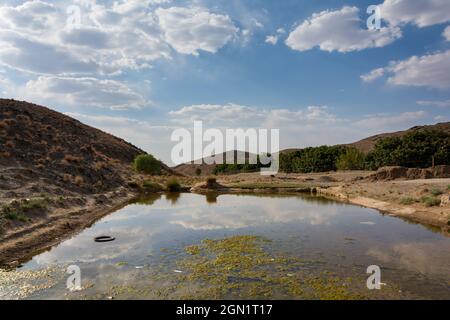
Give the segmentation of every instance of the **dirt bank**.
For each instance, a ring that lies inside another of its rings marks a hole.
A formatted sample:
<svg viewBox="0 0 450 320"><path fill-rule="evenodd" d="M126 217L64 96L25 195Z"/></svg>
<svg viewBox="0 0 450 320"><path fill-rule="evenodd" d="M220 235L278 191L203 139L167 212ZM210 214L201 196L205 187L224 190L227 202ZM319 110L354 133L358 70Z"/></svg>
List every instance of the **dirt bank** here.
<svg viewBox="0 0 450 320"><path fill-rule="evenodd" d="M0 250L0 265L14 267L30 259L34 254L48 250L53 246L73 236L84 229L90 226L101 218L125 205L131 200L136 197L136 193L131 192L124 188L120 188L115 191L106 194L59 199L46 199L48 213L39 217L34 217L32 223L25 221L21 222L17 221L1 235ZM57 204L61 200L61 205Z"/></svg>
<svg viewBox="0 0 450 320"><path fill-rule="evenodd" d="M363 171L352 171L350 172L333 172L314 174L281 174L270 177L263 177L258 174L242 174L230 176L219 177L217 182L228 188L227 192L233 193L238 192L263 192L274 193L317 192L318 194L353 204L375 209L387 214L407 219L413 222L421 223L439 228L445 234L450 235L450 179L431 179L372 181L373 172Z"/></svg>

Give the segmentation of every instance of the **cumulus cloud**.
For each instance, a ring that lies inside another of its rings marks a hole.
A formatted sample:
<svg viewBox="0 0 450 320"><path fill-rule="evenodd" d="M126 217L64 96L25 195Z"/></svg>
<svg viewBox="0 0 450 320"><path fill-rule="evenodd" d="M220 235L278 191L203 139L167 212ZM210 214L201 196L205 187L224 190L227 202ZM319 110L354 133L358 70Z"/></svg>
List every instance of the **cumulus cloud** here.
<svg viewBox="0 0 450 320"><path fill-rule="evenodd" d="M402 130L417 125L417 121L426 118L426 114L423 110L400 114L380 115L371 115L354 119L347 119L334 114L328 106L311 106L304 108L293 109L273 108L268 109L234 104L218 105L199 105L187 106L175 111L170 112L170 117L179 125L188 129L193 128L193 120L202 120L205 127L222 129L227 128L251 128L280 129L280 149L314 146L326 144L330 145L348 143L382 132Z"/></svg>
<svg viewBox="0 0 450 320"><path fill-rule="evenodd" d="M44 0L34 0L16 4L0 3L0 65L24 73L30 80L27 89L33 89L35 93L42 89L42 96L55 98L64 103L93 106L107 106L115 109L138 108L148 105L148 101L125 84L107 78L130 72L151 68L153 63L158 60L171 60L175 53L198 55L200 51L215 53L229 42L239 30L227 15L210 12L208 9L194 8L170 7L171 0L121 0L112 2L101 2L93 0L74 0L71 4L79 6L81 10L81 24L72 23L77 12L68 10L69 6ZM25 97L22 86L16 93ZM72 93L63 88L76 88Z"/></svg>
<svg viewBox="0 0 450 320"><path fill-rule="evenodd" d="M141 108L149 104L143 97L124 84L120 82L112 80L101 80L94 78L77 78L65 77L41 76L36 80L32 80L27 83L26 87L30 94L38 94L52 99L80 105L98 107L108 107L112 109L118 109Z"/></svg>
<svg viewBox="0 0 450 320"><path fill-rule="evenodd" d="M307 51L319 46L320 50L331 52L336 51L344 53L354 51L359 51L368 48L377 48L386 46L402 36L401 31L398 27L384 27L379 30L371 30L361 26L363 23L359 17L359 9L355 7L344 6L341 10L333 11L328 10L313 14L311 17L295 28L290 34L285 43L291 48L298 51Z"/></svg>
<svg viewBox="0 0 450 320"><path fill-rule="evenodd" d="M416 104L423 106L439 107L441 108L450 107L450 100L444 100L440 101L434 100L435 101L424 100L420 100L416 102L418 103Z"/></svg>
<svg viewBox="0 0 450 320"><path fill-rule="evenodd" d="M380 6L382 14L382 18L387 21L392 25L400 25L410 23L417 25L419 27L425 27L450 21L450 2L446 0L416 0L412 1L408 0L386 0Z"/></svg>
<svg viewBox="0 0 450 320"><path fill-rule="evenodd" d="M243 125L247 126L251 126L261 122L264 119L267 112L264 110L259 110L258 108L239 105L230 103L231 104L221 105L206 104L186 106L178 110L169 112L169 116L176 122L181 123L191 123L198 120L204 121L207 125L225 127L230 125L239 126Z"/></svg>
<svg viewBox="0 0 450 320"><path fill-rule="evenodd" d="M439 89L446 89L450 88L450 50L422 56L414 56L402 61L394 61L384 68L374 70L367 74L360 77L365 81L370 81L380 77L385 74L389 75L387 82L392 85L427 87Z"/></svg>
<svg viewBox="0 0 450 320"><path fill-rule="evenodd" d="M265 42L270 44L275 45L278 43L278 36L275 36L271 35L266 37Z"/></svg>
<svg viewBox="0 0 450 320"><path fill-rule="evenodd" d="M450 26L447 26L443 33L443 37L447 40L445 41L450 41Z"/></svg>
<svg viewBox="0 0 450 320"><path fill-rule="evenodd" d="M160 25L163 30L165 39L174 49L181 53L186 54L198 55L200 50L214 53L228 43L236 34L239 30L227 15L215 14L203 9L197 8L193 8L172 7L165 9L160 8L156 10Z"/></svg>
<svg viewBox="0 0 450 320"><path fill-rule="evenodd" d="M417 111L413 112L407 112L396 115L387 114L381 115L374 115L365 117L365 118L355 122L355 125L362 128L373 129L386 129L399 127L412 126L416 125L418 120L425 118L426 114L424 111Z"/></svg>
<svg viewBox="0 0 450 320"><path fill-rule="evenodd" d="M91 60L82 58L64 49L54 45L30 39L15 32L0 30L0 63L11 68L34 73L51 74L59 74L86 73L95 72L99 70L98 64Z"/></svg>
<svg viewBox="0 0 450 320"><path fill-rule="evenodd" d="M278 28L275 35L270 35L266 36L265 42L270 44L275 45L278 43L280 36L281 36L286 33L286 32L284 28Z"/></svg>
<svg viewBox="0 0 450 320"><path fill-rule="evenodd" d="M361 79L365 82L371 82L383 76L385 72L384 68L378 68L373 70L367 74L361 76Z"/></svg>
<svg viewBox="0 0 450 320"><path fill-rule="evenodd" d="M16 30L27 30L28 32L37 33L41 32L52 26L56 18L57 10L54 5L49 3L38 0L33 1L28 1L16 7L6 6L0 6L0 28L12 28Z"/></svg>

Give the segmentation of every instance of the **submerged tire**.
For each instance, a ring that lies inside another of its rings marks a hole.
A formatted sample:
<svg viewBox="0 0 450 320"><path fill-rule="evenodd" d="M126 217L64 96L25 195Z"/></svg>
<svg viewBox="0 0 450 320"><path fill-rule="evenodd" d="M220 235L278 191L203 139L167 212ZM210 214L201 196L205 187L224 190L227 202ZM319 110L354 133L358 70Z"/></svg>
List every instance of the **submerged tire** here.
<svg viewBox="0 0 450 320"><path fill-rule="evenodd" d="M93 241L101 243L106 242L111 242L115 240L115 238L110 236L100 236L93 239L95 240Z"/></svg>

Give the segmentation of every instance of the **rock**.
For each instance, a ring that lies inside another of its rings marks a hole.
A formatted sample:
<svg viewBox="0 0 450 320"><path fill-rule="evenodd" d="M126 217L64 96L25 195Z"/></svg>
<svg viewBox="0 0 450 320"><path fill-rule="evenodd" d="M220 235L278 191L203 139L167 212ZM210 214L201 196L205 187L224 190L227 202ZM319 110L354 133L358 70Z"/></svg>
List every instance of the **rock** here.
<svg viewBox="0 0 450 320"><path fill-rule="evenodd" d="M439 206L444 207L449 207L450 205L450 195L446 194L445 194L441 196L441 205Z"/></svg>
<svg viewBox="0 0 450 320"><path fill-rule="evenodd" d="M329 176L322 176L318 178L318 181L323 182L336 182L338 181L334 178Z"/></svg>
<svg viewBox="0 0 450 320"><path fill-rule="evenodd" d="M420 179L445 178L450 178L450 166L446 165L442 165L432 168L428 168L424 169L418 168L408 168L396 166L388 167L384 167L380 168L377 172L369 177L369 180L374 181L387 181L399 179L411 180Z"/></svg>

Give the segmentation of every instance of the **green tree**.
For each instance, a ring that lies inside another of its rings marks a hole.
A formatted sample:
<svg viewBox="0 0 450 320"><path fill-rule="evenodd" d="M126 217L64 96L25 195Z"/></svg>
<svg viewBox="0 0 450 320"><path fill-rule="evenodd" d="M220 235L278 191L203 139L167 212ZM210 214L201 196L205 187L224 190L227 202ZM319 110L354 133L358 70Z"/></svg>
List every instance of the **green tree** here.
<svg viewBox="0 0 450 320"><path fill-rule="evenodd" d="M365 155L357 149L355 148L347 148L345 152L340 155L336 162L336 166L338 170L363 170L365 167Z"/></svg>
<svg viewBox="0 0 450 320"><path fill-rule="evenodd" d="M144 155L140 155L135 158L134 163L134 167L136 171L143 173L157 175L161 173L162 166L160 161L159 161L151 155L150 154L146 154Z"/></svg>

